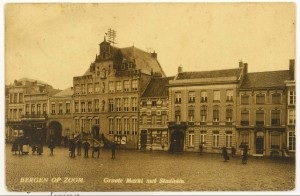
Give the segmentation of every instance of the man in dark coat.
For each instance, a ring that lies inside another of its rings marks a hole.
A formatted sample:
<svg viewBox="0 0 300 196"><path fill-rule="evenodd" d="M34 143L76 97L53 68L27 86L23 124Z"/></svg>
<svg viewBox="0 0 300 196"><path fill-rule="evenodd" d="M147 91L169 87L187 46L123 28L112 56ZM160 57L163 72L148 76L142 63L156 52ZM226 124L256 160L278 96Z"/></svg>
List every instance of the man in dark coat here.
<svg viewBox="0 0 300 196"><path fill-rule="evenodd" d="M91 147L93 148L92 151L92 158L94 158L94 153L98 153L97 157L99 158L100 152L100 146L98 145Z"/></svg>
<svg viewBox="0 0 300 196"><path fill-rule="evenodd" d="M87 158L88 158L88 153L90 145L86 140L82 145L83 145L84 151L84 157Z"/></svg>
<svg viewBox="0 0 300 196"><path fill-rule="evenodd" d="M224 146L222 149L222 153L224 160L224 161L228 161L229 159L228 153L227 152L227 148Z"/></svg>
<svg viewBox="0 0 300 196"><path fill-rule="evenodd" d="M43 152L43 143L42 138L39 138L38 141L37 147L37 151L38 155L41 155Z"/></svg>
<svg viewBox="0 0 300 196"><path fill-rule="evenodd" d="M111 159L115 159L115 157L116 145L114 141L111 146L112 151L112 155Z"/></svg>
<svg viewBox="0 0 300 196"><path fill-rule="evenodd" d="M49 146L50 151L50 155L53 156L53 150L55 147L55 143L53 138L52 137L49 141L48 148Z"/></svg>
<svg viewBox="0 0 300 196"><path fill-rule="evenodd" d="M18 138L15 138L15 142L14 140L12 147L12 152L16 153L15 154L16 156L16 154L19 149Z"/></svg>
<svg viewBox="0 0 300 196"><path fill-rule="evenodd" d="M81 139L79 139L76 144L77 144L77 155L81 155L81 148L82 144Z"/></svg>
<svg viewBox="0 0 300 196"><path fill-rule="evenodd" d="M246 144L243 149L242 163L245 164L247 164L248 154L248 147Z"/></svg>
<svg viewBox="0 0 300 196"><path fill-rule="evenodd" d="M233 158L236 154L236 149L233 145L232 147L232 156Z"/></svg>

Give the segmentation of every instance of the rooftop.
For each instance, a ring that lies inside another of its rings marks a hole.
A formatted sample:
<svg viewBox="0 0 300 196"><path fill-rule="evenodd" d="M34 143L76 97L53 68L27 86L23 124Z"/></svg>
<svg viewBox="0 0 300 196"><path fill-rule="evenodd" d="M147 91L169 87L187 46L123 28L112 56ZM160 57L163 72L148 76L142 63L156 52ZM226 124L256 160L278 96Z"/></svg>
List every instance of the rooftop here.
<svg viewBox="0 0 300 196"><path fill-rule="evenodd" d="M74 95L73 94L73 88L71 87L68 88L63 90L55 94L54 93L52 97L66 97Z"/></svg>
<svg viewBox="0 0 300 196"><path fill-rule="evenodd" d="M221 70L209 71L191 72L184 72L178 73L178 75L176 78L176 80L190 79L194 79L211 78L229 77L236 77L238 78L241 72L241 69L239 68L235 68L237 69L229 69Z"/></svg>
<svg viewBox="0 0 300 196"><path fill-rule="evenodd" d="M143 94L142 97L167 97L168 95L168 89L167 84L169 84L169 81L173 79L174 79L174 75L173 77L157 78L152 78L146 89Z"/></svg>

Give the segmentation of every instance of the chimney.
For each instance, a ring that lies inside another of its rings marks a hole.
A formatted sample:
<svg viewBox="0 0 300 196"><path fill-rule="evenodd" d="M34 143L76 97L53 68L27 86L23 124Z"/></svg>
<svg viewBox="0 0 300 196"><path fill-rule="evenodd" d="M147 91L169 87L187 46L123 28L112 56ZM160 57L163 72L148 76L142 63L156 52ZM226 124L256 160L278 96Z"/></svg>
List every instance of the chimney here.
<svg viewBox="0 0 300 196"><path fill-rule="evenodd" d="M183 71L183 67L180 65L178 68L178 73L182 73Z"/></svg>
<svg viewBox="0 0 300 196"><path fill-rule="evenodd" d="M157 59L157 53L154 51L155 52L151 53L152 57L156 59Z"/></svg>
<svg viewBox="0 0 300 196"><path fill-rule="evenodd" d="M241 59L239 62L239 67L242 68L243 66L243 61Z"/></svg>
<svg viewBox="0 0 300 196"><path fill-rule="evenodd" d="M294 59L290 59L289 64L289 68L290 78L291 80L295 80L295 60Z"/></svg>
<svg viewBox="0 0 300 196"><path fill-rule="evenodd" d="M245 75L246 74L248 73L248 63L244 63L243 71Z"/></svg>

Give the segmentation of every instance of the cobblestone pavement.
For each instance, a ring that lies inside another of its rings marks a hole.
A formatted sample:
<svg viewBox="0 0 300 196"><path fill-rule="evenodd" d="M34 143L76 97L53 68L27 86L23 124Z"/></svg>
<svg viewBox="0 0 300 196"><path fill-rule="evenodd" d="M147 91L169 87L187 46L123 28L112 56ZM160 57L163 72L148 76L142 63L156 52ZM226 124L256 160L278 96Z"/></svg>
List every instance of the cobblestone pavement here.
<svg viewBox="0 0 300 196"><path fill-rule="evenodd" d="M68 157L68 148L55 148L54 152L54 156L50 156L49 148L44 147L44 155L13 155L11 152L11 145L6 145L6 186L9 191L34 192L38 191L47 192L85 192L94 191L98 192L141 191L250 191L282 191L293 190L295 186L295 164L293 160L272 159L268 158L249 157L248 164L242 165L240 156L231 158L229 162L223 162L222 158L220 154L208 154L200 155L195 153L172 154L165 152L149 152L117 150L115 160L110 159L111 153L109 150L102 150L99 158L83 158L83 156L77 156L73 158ZM108 183L106 179L123 179L122 183ZM30 178L44 178L49 180L40 180L40 182L27 182ZM140 179L139 183L126 183L127 178L136 179ZM63 183L65 177L71 178L74 182ZM153 183L147 183L151 178ZM163 178L165 183L159 183ZM58 178L63 179L57 183Z"/></svg>

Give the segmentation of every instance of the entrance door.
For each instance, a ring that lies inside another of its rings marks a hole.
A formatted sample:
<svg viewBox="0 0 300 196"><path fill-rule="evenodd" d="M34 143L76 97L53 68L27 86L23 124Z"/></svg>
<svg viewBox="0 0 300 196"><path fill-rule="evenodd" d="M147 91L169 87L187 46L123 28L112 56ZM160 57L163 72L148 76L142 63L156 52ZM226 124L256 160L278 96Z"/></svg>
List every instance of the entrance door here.
<svg viewBox="0 0 300 196"><path fill-rule="evenodd" d="M172 135L171 138L171 143L170 150L173 152L183 152L184 142L184 136L183 132L179 130L175 130Z"/></svg>
<svg viewBox="0 0 300 196"><path fill-rule="evenodd" d="M264 139L263 132L257 132L256 137L256 154L263 154L264 148Z"/></svg>
<svg viewBox="0 0 300 196"><path fill-rule="evenodd" d="M146 130L142 130L141 135L141 149L145 149L146 148L147 140L147 134Z"/></svg>
<svg viewBox="0 0 300 196"><path fill-rule="evenodd" d="M98 139L99 139L100 131L99 132L99 128L100 127L96 126L94 127L93 128L93 138Z"/></svg>

